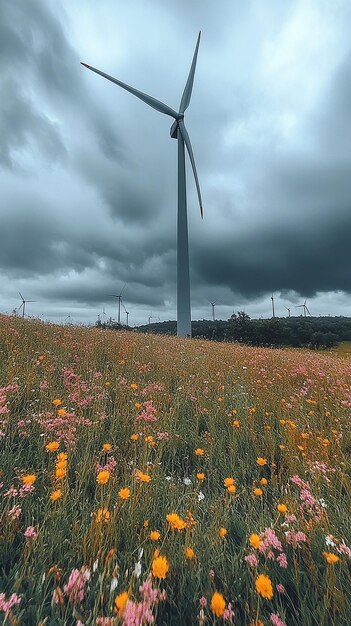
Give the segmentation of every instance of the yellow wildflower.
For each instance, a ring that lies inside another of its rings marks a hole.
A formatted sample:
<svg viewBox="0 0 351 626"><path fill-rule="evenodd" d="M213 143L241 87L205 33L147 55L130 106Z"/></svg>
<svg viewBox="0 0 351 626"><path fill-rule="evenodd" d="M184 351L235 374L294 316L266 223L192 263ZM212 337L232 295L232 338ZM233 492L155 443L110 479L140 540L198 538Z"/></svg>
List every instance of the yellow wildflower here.
<svg viewBox="0 0 351 626"><path fill-rule="evenodd" d="M339 561L339 557L334 553L327 552L323 552L323 557L325 558L326 562L330 564L334 564L338 562Z"/></svg>
<svg viewBox="0 0 351 626"><path fill-rule="evenodd" d="M162 556L158 556L152 560L152 575L156 578L161 579L165 579L169 570L169 564L166 557Z"/></svg>
<svg viewBox="0 0 351 626"><path fill-rule="evenodd" d="M205 450L201 448L196 448L195 451L195 455L198 456L203 456L205 454Z"/></svg>
<svg viewBox="0 0 351 626"><path fill-rule="evenodd" d="M136 470L135 472L135 476L138 481L143 482L147 482L147 483L151 481L151 478L149 474L141 472L140 470Z"/></svg>
<svg viewBox="0 0 351 626"><path fill-rule="evenodd" d="M121 592L115 599L115 612L119 615L117 616L122 617L123 614L128 600L129 596L127 592Z"/></svg>
<svg viewBox="0 0 351 626"><path fill-rule="evenodd" d="M62 497L62 493L61 489L56 489L58 490L55 490L51 493L50 498L51 501L56 501Z"/></svg>
<svg viewBox="0 0 351 626"><path fill-rule="evenodd" d="M215 616L218 617L222 617L224 613L226 604L223 595L217 592L214 592L214 593L211 600L211 609Z"/></svg>
<svg viewBox="0 0 351 626"><path fill-rule="evenodd" d="M124 500L125 500L129 499L130 495L130 489L128 488L121 488L118 492L119 497Z"/></svg>
<svg viewBox="0 0 351 626"><path fill-rule="evenodd" d="M100 470L102 471L98 472L96 480L98 483L102 485L107 483L109 480L110 476L110 472L107 470Z"/></svg>
<svg viewBox="0 0 351 626"><path fill-rule="evenodd" d="M52 452L56 452L58 449L60 445L60 442L56 441L51 441L45 446L47 451Z"/></svg>
<svg viewBox="0 0 351 626"><path fill-rule="evenodd" d="M23 476L22 477L22 481L23 485L33 485L35 482L37 478L35 474L27 474Z"/></svg>
<svg viewBox="0 0 351 626"><path fill-rule="evenodd" d="M166 519L169 523L173 529L180 531L186 528L186 522L176 513L171 513L166 516Z"/></svg>
<svg viewBox="0 0 351 626"><path fill-rule="evenodd" d="M110 514L109 510L105 507L103 508L99 508L95 515L95 519L96 523L102 523L100 522L108 523L110 520Z"/></svg>
<svg viewBox="0 0 351 626"><path fill-rule="evenodd" d="M270 578L266 575L262 574L257 577L257 578L255 582L255 585L257 593L261 595L262 597L270 600L273 596L273 589L272 584Z"/></svg>
<svg viewBox="0 0 351 626"><path fill-rule="evenodd" d="M258 549L261 543L261 540L258 534L252 533L250 536L249 540L250 544L253 548Z"/></svg>
<svg viewBox="0 0 351 626"><path fill-rule="evenodd" d="M195 558L195 554L194 550L190 547L187 547L185 550L185 556L187 560L191 560Z"/></svg>
<svg viewBox="0 0 351 626"><path fill-rule="evenodd" d="M159 540L161 535L159 531L155 530L151 531L150 530L150 535L149 535L151 540L154 541L155 541Z"/></svg>

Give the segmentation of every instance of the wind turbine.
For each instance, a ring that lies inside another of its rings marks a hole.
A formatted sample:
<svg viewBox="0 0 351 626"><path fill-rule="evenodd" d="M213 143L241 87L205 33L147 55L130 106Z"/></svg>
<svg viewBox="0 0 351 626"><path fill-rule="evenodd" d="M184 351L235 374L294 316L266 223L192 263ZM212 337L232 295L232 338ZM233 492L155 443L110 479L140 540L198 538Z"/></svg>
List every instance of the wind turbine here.
<svg viewBox="0 0 351 626"><path fill-rule="evenodd" d="M196 185L201 214L203 218L203 209L199 182L197 174L193 152L189 136L184 123L184 114L189 105L191 97L201 32L200 31L197 41L188 77L180 103L178 112L158 100L84 63L82 65L121 87L158 111L175 119L170 130L171 137L178 140L178 205L177 228L177 335L182 337L191 336L191 316L189 262L188 237L185 157L185 145L188 152Z"/></svg>
<svg viewBox="0 0 351 626"><path fill-rule="evenodd" d="M306 298L304 304L300 305L296 305L296 308L303 308L303 314L305 318L308 312L309 317L311 314L306 304Z"/></svg>
<svg viewBox="0 0 351 626"><path fill-rule="evenodd" d="M127 311L126 307L125 307L123 302L122 301L122 305L126 314L126 326L128 326L129 311Z"/></svg>
<svg viewBox="0 0 351 626"><path fill-rule="evenodd" d="M22 304L18 307L17 312L18 313L22 307L22 316L24 319L25 315L25 307L26 303L29 303L36 302L38 301L30 300L25 300L20 292L18 292L22 300Z"/></svg>
<svg viewBox="0 0 351 626"><path fill-rule="evenodd" d="M119 295L113 294L109 294L109 297L114 297L118 299L118 323L120 326L121 322L121 308L122 296L125 286L126 285L124 285L120 294Z"/></svg>
<svg viewBox="0 0 351 626"><path fill-rule="evenodd" d="M284 305L284 309L285 307L288 312L288 317L292 316L290 314L291 309L287 307Z"/></svg>
<svg viewBox="0 0 351 626"><path fill-rule="evenodd" d="M273 292L271 298L272 304L272 308L273 318L275 318L275 312L274 301L274 297Z"/></svg>
<svg viewBox="0 0 351 626"><path fill-rule="evenodd" d="M212 318L214 322L215 320L215 308L216 302L210 302L210 303L212 307Z"/></svg>

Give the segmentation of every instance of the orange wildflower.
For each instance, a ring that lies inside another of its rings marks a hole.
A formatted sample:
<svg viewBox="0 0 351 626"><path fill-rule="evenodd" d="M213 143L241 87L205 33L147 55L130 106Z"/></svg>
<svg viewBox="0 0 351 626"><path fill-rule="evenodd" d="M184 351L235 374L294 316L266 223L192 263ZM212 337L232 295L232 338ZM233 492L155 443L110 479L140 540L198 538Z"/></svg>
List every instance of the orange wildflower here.
<svg viewBox="0 0 351 626"><path fill-rule="evenodd" d="M214 592L214 593L211 600L211 609L215 616L218 617L222 617L224 613L226 604L223 595L217 592Z"/></svg>
<svg viewBox="0 0 351 626"><path fill-rule="evenodd" d="M257 578L255 582L255 585L257 593L262 596L262 597L270 600L273 596L273 589L272 584L270 578L266 575L262 574L257 577Z"/></svg>
<svg viewBox="0 0 351 626"><path fill-rule="evenodd" d="M158 556L152 560L152 575L156 578L161 579L165 579L169 570L169 564L166 557L162 556Z"/></svg>
<svg viewBox="0 0 351 626"><path fill-rule="evenodd" d="M51 441L45 446L47 451L52 452L56 452L58 449L60 445L60 442L56 441Z"/></svg>
<svg viewBox="0 0 351 626"><path fill-rule="evenodd" d="M126 500L130 498L130 489L128 488L123 488L118 491L118 493L119 497L124 500Z"/></svg>
<svg viewBox="0 0 351 626"><path fill-rule="evenodd" d="M98 472L96 480L98 483L102 485L107 483L109 480L110 476L110 472L107 470L100 470L102 471Z"/></svg>
<svg viewBox="0 0 351 626"><path fill-rule="evenodd" d="M33 485L35 482L37 478L35 474L27 474L23 476L22 477L22 481L23 485Z"/></svg>

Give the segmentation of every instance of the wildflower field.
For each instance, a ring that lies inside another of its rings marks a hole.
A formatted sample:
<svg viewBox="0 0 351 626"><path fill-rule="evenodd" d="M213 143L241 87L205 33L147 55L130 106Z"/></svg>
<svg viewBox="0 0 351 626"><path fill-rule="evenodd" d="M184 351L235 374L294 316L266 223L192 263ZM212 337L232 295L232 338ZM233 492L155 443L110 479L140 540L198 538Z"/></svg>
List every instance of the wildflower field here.
<svg viewBox="0 0 351 626"><path fill-rule="evenodd" d="M112 626L214 624L296 626L350 625L351 619L350 412L351 406L351 356L292 350L273 350L122 332L59 326L0 316L0 623L42 626Z"/></svg>

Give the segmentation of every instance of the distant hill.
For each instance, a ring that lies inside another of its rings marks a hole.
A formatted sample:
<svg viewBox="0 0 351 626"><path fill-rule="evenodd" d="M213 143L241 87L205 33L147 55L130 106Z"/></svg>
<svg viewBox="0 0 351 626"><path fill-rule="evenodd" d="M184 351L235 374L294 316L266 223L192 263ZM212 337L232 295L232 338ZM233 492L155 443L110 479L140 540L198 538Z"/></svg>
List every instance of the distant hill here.
<svg viewBox="0 0 351 626"><path fill-rule="evenodd" d="M222 320L214 321L202 320L192 321L192 337L197 338L203 338L216 341L237 341L248 345L259 346L278 346L311 347L317 349L330 348L343 341L351 341L351 318L343 316L333 317L306 317L302 316L282 318L260 319L251 319L245 312L239 312L226 321ZM172 335L176 335L176 320L156 323L140 326L135 330L141 332Z"/></svg>

